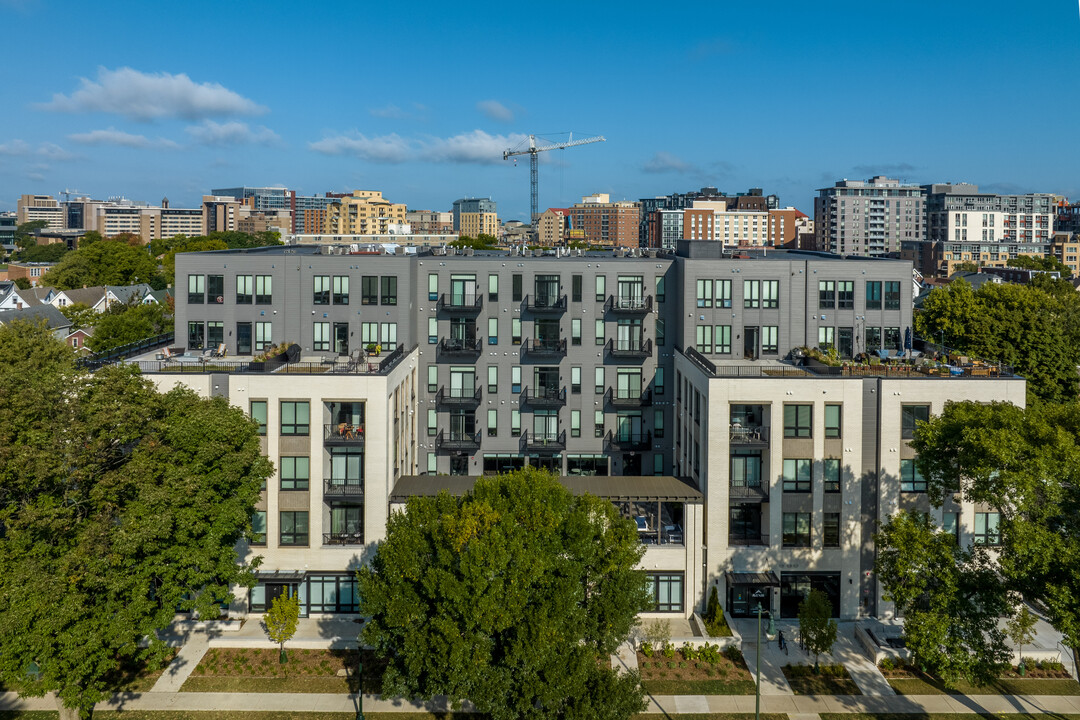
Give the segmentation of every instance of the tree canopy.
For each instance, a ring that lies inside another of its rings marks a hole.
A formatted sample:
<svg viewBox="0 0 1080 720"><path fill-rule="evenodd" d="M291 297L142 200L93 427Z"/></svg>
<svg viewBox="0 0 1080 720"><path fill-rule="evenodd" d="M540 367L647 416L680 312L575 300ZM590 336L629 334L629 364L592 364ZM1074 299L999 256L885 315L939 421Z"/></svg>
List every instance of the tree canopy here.
<svg viewBox="0 0 1080 720"><path fill-rule="evenodd" d="M106 285L128 285L140 282L162 287L156 262L142 246L133 246L121 240L110 239L82 245L77 249L64 255L56 266L49 270L40 281L42 285L55 287L61 290Z"/></svg>
<svg viewBox="0 0 1080 720"><path fill-rule="evenodd" d="M832 619L832 605L823 591L815 589L810 591L806 598L801 602L798 608L798 617L801 637L808 652L814 655L814 667L817 668L820 653L830 653L837 637L838 627L836 621Z"/></svg>
<svg viewBox="0 0 1080 720"><path fill-rule="evenodd" d="M56 262L62 258L68 251L66 243L50 243L52 244L40 245L34 244L15 253L14 260L21 262Z"/></svg>
<svg viewBox="0 0 1080 720"><path fill-rule="evenodd" d="M21 248L25 249L37 244L34 236L35 232L48 227L48 222L44 220L34 220L17 225L14 236L16 245Z"/></svg>
<svg viewBox="0 0 1080 720"><path fill-rule="evenodd" d="M72 350L52 337L44 326L15 322L0 328L0 449L0 669L1 676L32 696L56 690L62 717L88 717L94 704L110 694L109 678L125 660L160 661L165 649L154 633L171 622L177 609L198 611L202 617L217 617L219 601L230 599L232 586L250 584L257 558L238 559L236 545L250 528L250 518L262 484L272 473L272 466L261 454L256 424L222 398L202 399L182 387L161 395L133 369L113 366L90 375L76 369ZM33 662L41 672L36 678L25 674Z"/></svg>
<svg viewBox="0 0 1080 720"><path fill-rule="evenodd" d="M1010 267L1033 270L1052 271L1060 271L1062 279L1071 277L1072 273L1071 269L1055 256L1051 255L1040 257L1025 255L1019 255L1018 257L1009 259L1006 264Z"/></svg>
<svg viewBox="0 0 1080 720"><path fill-rule="evenodd" d="M404 513L394 513L370 566L358 572L362 613L371 617L362 638L390 663L383 678L384 694L426 698L446 694L456 706L466 699L495 720L524 718L623 719L645 709L636 674L620 675L601 661L630 633L637 613L649 607L644 575L634 568L644 553L633 524L620 516L611 503L588 495L573 496L545 471L530 469L480 480L467 496L412 497Z"/></svg>

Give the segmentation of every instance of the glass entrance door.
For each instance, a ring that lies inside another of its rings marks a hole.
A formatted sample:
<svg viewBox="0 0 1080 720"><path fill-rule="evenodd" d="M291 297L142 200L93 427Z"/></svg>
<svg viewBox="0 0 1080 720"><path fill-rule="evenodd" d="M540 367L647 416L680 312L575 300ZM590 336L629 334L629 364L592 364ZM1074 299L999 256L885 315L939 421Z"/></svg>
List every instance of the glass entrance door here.
<svg viewBox="0 0 1080 720"><path fill-rule="evenodd" d="M759 327L745 327L743 335L744 337L744 358L754 360L758 359L759 355Z"/></svg>
<svg viewBox="0 0 1080 720"><path fill-rule="evenodd" d="M237 355L250 355L252 351L252 324L249 322L239 322L236 327L237 341Z"/></svg>
<svg viewBox="0 0 1080 720"><path fill-rule="evenodd" d="M349 355L349 328L347 323L334 323L333 329L334 349L338 355L345 356Z"/></svg>
<svg viewBox="0 0 1080 720"><path fill-rule="evenodd" d="M464 306L466 307L474 305L476 300L476 283L475 276L453 276L451 279L451 304L455 306Z"/></svg>

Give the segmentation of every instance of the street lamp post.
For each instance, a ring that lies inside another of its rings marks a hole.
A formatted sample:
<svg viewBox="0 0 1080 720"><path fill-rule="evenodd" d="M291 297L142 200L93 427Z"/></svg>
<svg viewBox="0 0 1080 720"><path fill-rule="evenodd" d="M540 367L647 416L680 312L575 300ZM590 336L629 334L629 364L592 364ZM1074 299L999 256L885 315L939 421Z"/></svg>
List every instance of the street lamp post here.
<svg viewBox="0 0 1080 720"><path fill-rule="evenodd" d="M357 670L359 687L358 688L358 708L356 714L356 720L364 720L363 707L363 696L364 692L363 683L363 673L362 650L361 646L358 650Z"/></svg>
<svg viewBox="0 0 1080 720"><path fill-rule="evenodd" d="M760 685L761 681L760 676L760 664L762 651L761 640L761 625L763 608L759 600L756 608L757 612L757 642L756 663L755 720L760 720Z"/></svg>

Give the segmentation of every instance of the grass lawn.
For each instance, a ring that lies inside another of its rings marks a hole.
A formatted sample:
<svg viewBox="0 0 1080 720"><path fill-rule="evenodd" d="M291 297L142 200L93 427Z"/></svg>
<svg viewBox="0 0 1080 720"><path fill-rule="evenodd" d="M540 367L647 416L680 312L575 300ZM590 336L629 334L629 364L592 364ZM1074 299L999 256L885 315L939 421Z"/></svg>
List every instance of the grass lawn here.
<svg viewBox="0 0 1080 720"><path fill-rule="evenodd" d="M356 670L358 657L355 650L327 650L297 649L288 651L288 663L279 663L277 649L231 648L211 648L181 688L181 692L252 692L269 693L292 692L315 693L343 693L356 692L359 686ZM371 653L364 651L364 692L377 694L380 690L383 665Z"/></svg>
<svg viewBox="0 0 1080 720"><path fill-rule="evenodd" d="M812 665L786 665L781 669L795 695L861 695L861 691L851 678L845 667L839 664L830 666L821 665L820 674L812 674Z"/></svg>
<svg viewBox="0 0 1080 720"><path fill-rule="evenodd" d="M656 652L651 659L638 652L638 666L641 673L643 687L647 693L661 695L691 694L726 695L739 695L754 694L755 686L752 677L741 659L735 662L723 655L715 664L698 659L686 661L681 652L676 652L672 658L667 658Z"/></svg>
<svg viewBox="0 0 1080 720"><path fill-rule="evenodd" d="M1080 683L1072 679L1056 678L1002 678L984 686L975 686L965 682L958 682L955 687L947 688L939 681L926 677L918 678L889 678L888 682L898 694L907 695L949 694L954 695L1080 695Z"/></svg>

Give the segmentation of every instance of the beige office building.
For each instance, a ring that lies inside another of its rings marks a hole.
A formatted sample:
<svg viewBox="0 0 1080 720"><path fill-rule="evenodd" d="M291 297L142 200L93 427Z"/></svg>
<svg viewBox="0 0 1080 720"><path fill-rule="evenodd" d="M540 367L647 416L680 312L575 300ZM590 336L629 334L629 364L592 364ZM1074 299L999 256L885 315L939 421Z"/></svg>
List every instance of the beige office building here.
<svg viewBox="0 0 1080 720"><path fill-rule="evenodd" d="M45 221L49 229L66 229L66 220L64 210L58 201L52 196L24 194L17 200L17 224L22 224L34 221Z"/></svg>
<svg viewBox="0 0 1080 720"><path fill-rule="evenodd" d="M328 205L323 222L323 233L341 235L352 234L373 234L388 233L390 225L400 225L406 223L406 204L393 203L383 198L381 191L358 191L353 192L351 196L344 197Z"/></svg>

